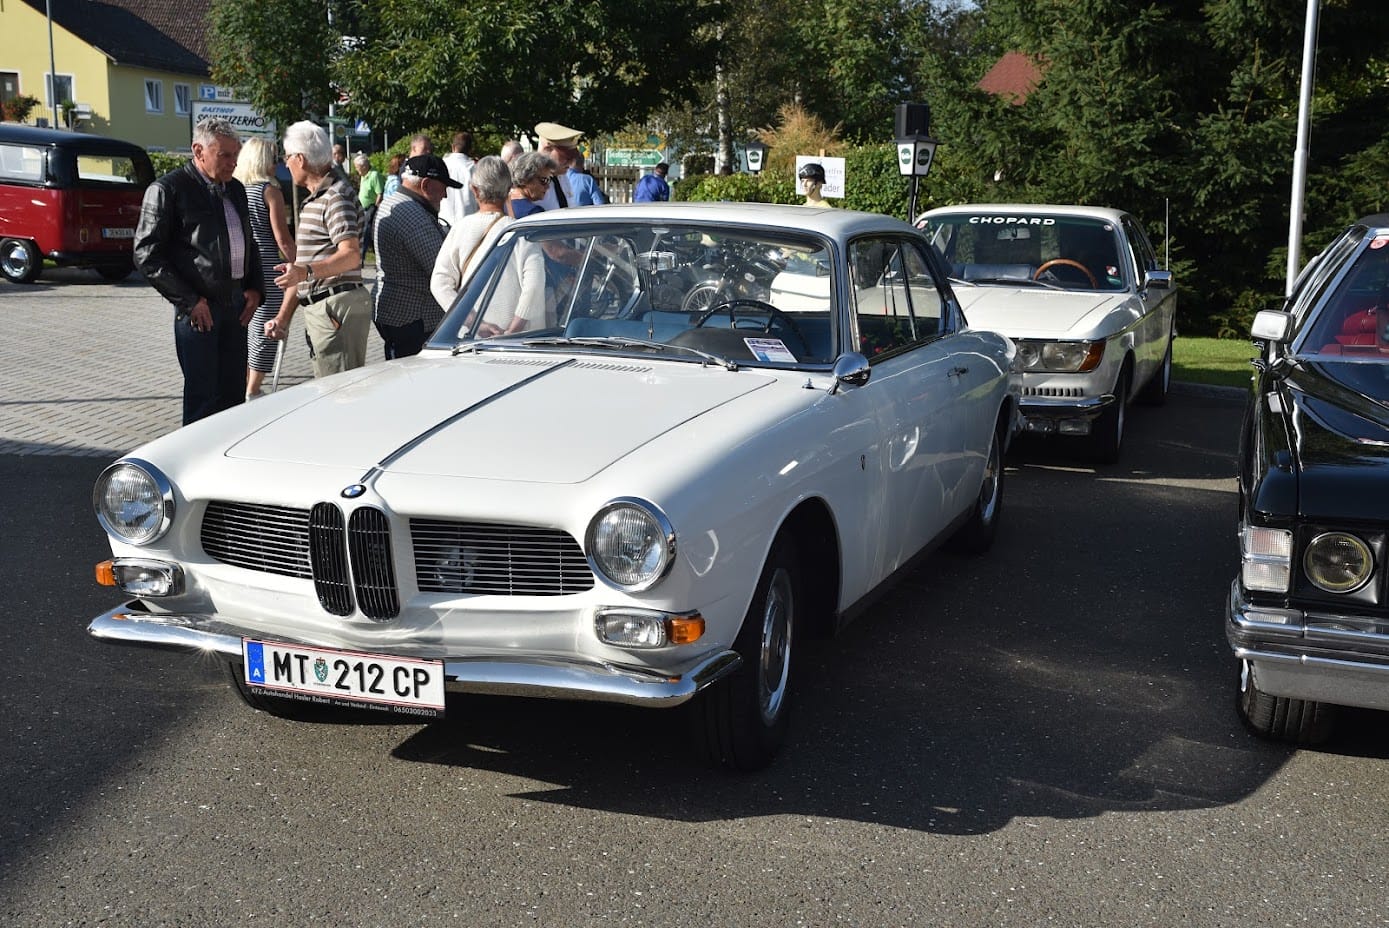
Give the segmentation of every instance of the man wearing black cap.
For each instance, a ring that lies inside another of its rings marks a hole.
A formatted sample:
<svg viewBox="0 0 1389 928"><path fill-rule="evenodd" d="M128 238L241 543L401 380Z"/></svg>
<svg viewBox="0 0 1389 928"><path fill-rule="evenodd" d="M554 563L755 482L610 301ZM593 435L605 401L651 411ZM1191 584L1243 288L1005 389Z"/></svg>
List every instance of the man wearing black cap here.
<svg viewBox="0 0 1389 928"><path fill-rule="evenodd" d="M445 235L438 218L440 206L449 190L462 187L451 175L443 159L429 153L408 158L402 170L400 188L382 203L376 220L375 237L378 272L374 319L377 330L383 339L386 360L417 355L444 315L430 292L430 278Z"/></svg>

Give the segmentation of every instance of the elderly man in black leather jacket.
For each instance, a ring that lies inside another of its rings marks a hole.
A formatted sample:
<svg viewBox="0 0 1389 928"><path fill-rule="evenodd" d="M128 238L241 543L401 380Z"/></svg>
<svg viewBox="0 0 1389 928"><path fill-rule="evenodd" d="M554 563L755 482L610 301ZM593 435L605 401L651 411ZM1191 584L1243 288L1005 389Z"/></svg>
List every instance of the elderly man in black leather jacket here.
<svg viewBox="0 0 1389 928"><path fill-rule="evenodd" d="M245 401L247 350L246 326L262 299L261 266L251 230L246 193L241 183L232 177L241 145L233 126L221 118L200 120L194 131L192 161L156 180L146 191L134 243L134 261L143 275L175 308L175 344L184 379L183 420L184 425Z"/></svg>

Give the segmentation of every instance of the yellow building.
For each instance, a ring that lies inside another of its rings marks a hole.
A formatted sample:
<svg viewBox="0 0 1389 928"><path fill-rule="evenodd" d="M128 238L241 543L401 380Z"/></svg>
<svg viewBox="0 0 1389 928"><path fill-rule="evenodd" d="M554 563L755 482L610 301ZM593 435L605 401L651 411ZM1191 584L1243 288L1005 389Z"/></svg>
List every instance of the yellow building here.
<svg viewBox="0 0 1389 928"><path fill-rule="evenodd" d="M187 150L191 142L191 109L202 85L210 83L205 47L208 0L51 0L53 72L50 76L48 0L0 0L0 103L24 94L41 101L26 121L53 123L56 104L58 124L128 141L153 149Z"/></svg>

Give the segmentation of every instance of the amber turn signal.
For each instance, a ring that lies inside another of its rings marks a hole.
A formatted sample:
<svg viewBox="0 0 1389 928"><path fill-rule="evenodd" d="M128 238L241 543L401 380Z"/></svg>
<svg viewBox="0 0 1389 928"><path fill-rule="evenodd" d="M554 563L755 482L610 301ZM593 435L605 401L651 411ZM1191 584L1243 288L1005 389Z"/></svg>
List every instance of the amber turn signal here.
<svg viewBox="0 0 1389 928"><path fill-rule="evenodd" d="M668 624L668 630L670 644L686 644L695 642L702 636L705 630L705 621L701 615L691 615L689 616L676 616L669 619Z"/></svg>
<svg viewBox="0 0 1389 928"><path fill-rule="evenodd" d="M104 586L116 586L113 565L113 561L109 559L95 564L95 579L98 584Z"/></svg>

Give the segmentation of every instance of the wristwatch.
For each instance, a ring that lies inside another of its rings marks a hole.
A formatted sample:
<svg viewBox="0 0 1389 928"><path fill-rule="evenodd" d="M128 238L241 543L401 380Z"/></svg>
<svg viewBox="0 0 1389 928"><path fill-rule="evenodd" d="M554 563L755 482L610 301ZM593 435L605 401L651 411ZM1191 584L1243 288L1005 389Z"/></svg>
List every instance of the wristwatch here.
<svg viewBox="0 0 1389 928"><path fill-rule="evenodd" d="M305 283L311 283L314 277L312 265L308 263L304 263L302 266L304 267L306 276L305 279Z"/></svg>

